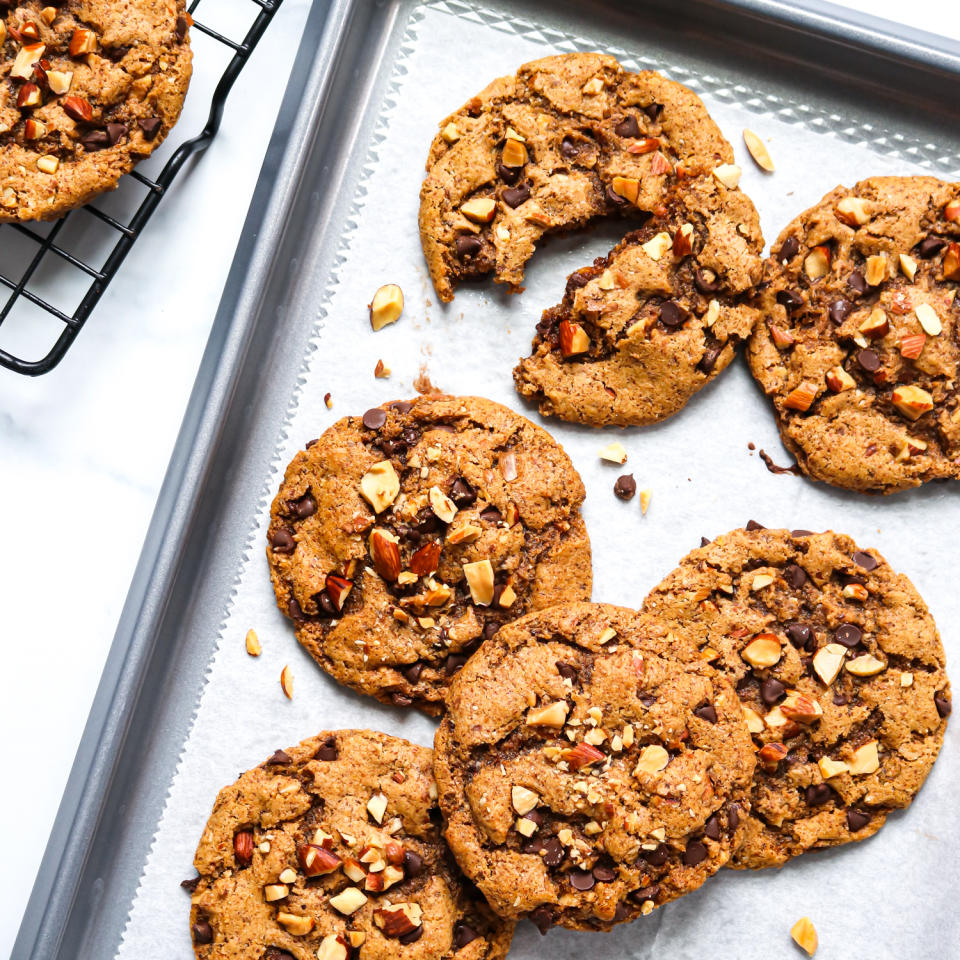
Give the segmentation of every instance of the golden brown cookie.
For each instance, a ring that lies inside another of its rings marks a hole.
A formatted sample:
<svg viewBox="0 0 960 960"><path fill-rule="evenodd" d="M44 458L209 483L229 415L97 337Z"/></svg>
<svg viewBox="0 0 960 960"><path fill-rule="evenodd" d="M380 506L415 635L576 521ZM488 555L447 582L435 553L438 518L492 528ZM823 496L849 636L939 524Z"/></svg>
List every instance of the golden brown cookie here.
<svg viewBox="0 0 960 960"><path fill-rule="evenodd" d="M643 610L676 626L701 645L704 657L734 681L759 752L745 841L730 865L755 868L778 865L805 851L864 839L879 830L892 810L908 806L925 780L942 745L951 699L940 635L926 606L907 577L895 573L875 550L863 551L848 537L831 532L768 530L754 524L755 529L735 530L694 551L647 597Z"/></svg>
<svg viewBox="0 0 960 960"><path fill-rule="evenodd" d="M748 197L709 178L702 178L669 195L664 211L630 234L607 256L569 276L563 303L543 313L533 344L533 355L518 364L513 375L519 393L537 403L542 414L596 426L649 424L671 416L733 360L739 342L750 335L757 313L746 301L761 277L763 241L756 211Z"/></svg>
<svg viewBox="0 0 960 960"><path fill-rule="evenodd" d="M507 954L514 926L497 918L461 875L443 843L436 821L436 789L431 770L431 750L372 731L347 730L320 734L275 755L220 791L193 860L200 877L183 884L192 891L191 936L197 960L354 960L359 957L423 960L498 960Z"/></svg>
<svg viewBox="0 0 960 960"><path fill-rule="evenodd" d="M960 281L960 186L927 177L874 177L847 188L837 187L783 230L767 265L767 278L757 301L765 321L757 324L747 352L753 374L773 401L783 441L808 476L852 490L887 493L935 479L960 477L960 400L957 393L960 340L956 295Z"/></svg>
<svg viewBox="0 0 960 960"><path fill-rule="evenodd" d="M442 123L430 149L420 208L420 240L439 299L450 302L457 282L493 274L495 280L519 290L526 262L543 234L582 227L595 217L612 214L633 215L657 209L679 178L708 174L719 166L719 174L734 183L740 172L733 165L733 151L694 92L651 71L626 73L613 57L595 53L572 53L543 58L522 66L515 76L499 78Z"/></svg>
<svg viewBox="0 0 960 960"><path fill-rule="evenodd" d="M159 146L179 117L192 70L185 0L62 0L51 5L44 0L0 0L0 187L0 222L55 219L117 185L118 179Z"/></svg>
<svg viewBox="0 0 960 960"><path fill-rule="evenodd" d="M592 577L589 539L580 512L585 488L565 452L544 430L505 407L482 398L431 396L382 406L339 421L292 460L272 507L267 550L278 606L293 620L298 640L327 672L343 684L388 703L417 706L431 713L440 713L445 686L471 653L502 624L553 603L590 597Z"/></svg>
<svg viewBox="0 0 960 960"><path fill-rule="evenodd" d="M573 603L534 613L501 629L467 664L450 686L447 711L435 741L435 769L448 842L464 873L479 887L495 911L509 919L527 916L544 931L553 924L580 929L608 929L693 890L726 863L741 837L745 820L741 812L753 773L754 753L733 686L709 666L682 633L671 634L655 619L611 605Z"/></svg>

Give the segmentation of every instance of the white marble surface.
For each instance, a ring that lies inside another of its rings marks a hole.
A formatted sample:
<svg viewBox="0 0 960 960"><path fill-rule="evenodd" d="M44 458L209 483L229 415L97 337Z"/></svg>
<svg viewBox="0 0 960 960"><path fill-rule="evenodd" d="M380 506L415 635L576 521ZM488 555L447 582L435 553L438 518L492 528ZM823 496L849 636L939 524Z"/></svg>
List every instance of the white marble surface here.
<svg viewBox="0 0 960 960"><path fill-rule="evenodd" d="M6 868L0 875L0 956L10 951L102 669L221 292L280 102L291 50L295 50L309 4L308 0L287 0L230 99L221 133L204 158L187 170L63 363L51 374L33 381L0 370L0 560L0 639L5 650L0 685L0 761L8 785L0 800ZM909 23L960 38L960 25L950 16L956 0L914 0L909 9ZM847 0L846 6L905 21L907 9L893 0ZM180 132L201 127L206 88L200 82L193 88ZM241 0L206 0L222 25L238 19ZM43 745L43 763L22 763L25 751Z"/></svg>

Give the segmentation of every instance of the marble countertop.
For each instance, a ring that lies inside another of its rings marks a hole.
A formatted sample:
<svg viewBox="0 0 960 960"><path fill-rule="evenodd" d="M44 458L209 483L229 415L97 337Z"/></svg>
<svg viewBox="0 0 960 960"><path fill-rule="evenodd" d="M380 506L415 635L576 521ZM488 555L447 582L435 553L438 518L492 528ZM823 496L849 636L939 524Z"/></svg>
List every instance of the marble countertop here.
<svg viewBox="0 0 960 960"><path fill-rule="evenodd" d="M0 875L0 956L10 952L99 679L229 269L309 7L309 0L286 0L229 99L221 133L204 156L185 170L65 360L50 374L33 380L0 370L0 525L5 547L0 553L0 630L5 654L0 692L0 765L19 771L15 790L9 772L0 805L0 820L7 825L3 855L8 866ZM909 24L960 38L960 26L952 15L955 0L913 0ZM906 23L906 8L892 0L847 0L846 6ZM209 100L201 83L191 93L179 133L200 128ZM231 9L213 0L208 7L223 12L227 24L243 3L233 0Z"/></svg>

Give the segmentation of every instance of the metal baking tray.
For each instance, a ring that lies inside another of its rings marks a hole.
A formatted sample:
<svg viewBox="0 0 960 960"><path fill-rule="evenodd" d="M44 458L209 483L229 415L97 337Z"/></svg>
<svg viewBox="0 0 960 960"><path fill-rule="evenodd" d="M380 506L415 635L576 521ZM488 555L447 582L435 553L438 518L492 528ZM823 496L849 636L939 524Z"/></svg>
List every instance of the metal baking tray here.
<svg viewBox="0 0 960 960"><path fill-rule="evenodd" d="M776 0L578 0L489 0L477 6L463 0L318 0L311 13L260 181L96 698L13 953L14 958L110 958L117 953L157 832L204 690L221 666L214 658L248 558L262 565L262 516L288 443L288 424L304 387L340 363L365 312L326 317L327 296L351 250L343 241L356 224L358 199L398 161L382 154L384 106L395 97L418 21L437 12L494 30L491 38L522 35L547 51L593 47L650 61L702 92L712 112L731 102L755 116L758 131L770 117L793 126L807 146L793 210L800 212L804 169L812 176L845 143L867 144L868 156L948 174L960 171L960 46L823 3ZM762 522L805 527L794 511L804 506L879 547L925 591L935 592L939 557L937 511L954 509L943 487L921 490L881 503L765 473L755 459L742 469L746 482L729 483L723 463L704 462L702 451L673 451L670 442L686 428L680 419L629 437L648 454L649 469L673 471L669 485L661 475L662 526L637 564L633 603L694 543L693 527L712 534L745 521L770 490L780 516L758 516ZM730 433L731 457L747 464L746 439L756 434L776 443L772 416L758 393L750 402L754 423L708 420L710 433ZM451 310L408 328L414 332L457 322L465 307L475 323L494 327L501 321L478 311L508 309L501 293L460 293ZM509 315L526 341L539 310L560 296L555 267L547 286L537 274L542 253L528 271L532 286ZM947 882L925 892L931 914L921 926L941 943L960 942ZM613 475L580 458L590 494L588 524L611 508ZM595 538L597 599L630 601L622 592L612 597L603 579L625 564L618 545ZM640 957L653 949L660 920L603 941L608 950ZM686 420L722 412L727 380L748 391L742 365L705 390ZM458 52L472 94L495 75L476 46ZM367 709L370 726L402 732L417 724L388 709L354 699L349 708ZM371 289L393 278L395 264L422 263L414 243L395 251L391 262L369 265ZM874 914L898 909L907 885L900 876L867 900ZM184 935L151 955L189 958L186 897L172 906ZM431 125L462 102L440 89L424 92ZM272 748L315 732L322 722L289 731L277 705L278 729L267 737ZM580 246L560 239L550 245L571 268L585 262ZM600 448L599 435L566 427L564 443ZM957 602L940 594L934 611L944 627ZM231 754L232 776L267 753ZM276 628L271 642L297 657L291 634ZM754 949L751 919L742 919L745 957ZM318 429L348 408L315 411ZM738 131L720 122L746 168ZM306 686L334 697L324 678L304 678ZM764 221L768 242L784 223ZM916 533L911 549L907 516L915 517ZM421 168L428 140L422 140L415 162ZM317 714L329 721L328 705L316 701ZM449 384L457 372L446 367L439 378ZM957 836L955 816L942 835ZM759 876L738 881L756 888ZM302 696L295 709L311 713ZM672 955L692 956L679 944ZM432 298L425 281L420 301ZM871 956L886 956L881 942Z"/></svg>

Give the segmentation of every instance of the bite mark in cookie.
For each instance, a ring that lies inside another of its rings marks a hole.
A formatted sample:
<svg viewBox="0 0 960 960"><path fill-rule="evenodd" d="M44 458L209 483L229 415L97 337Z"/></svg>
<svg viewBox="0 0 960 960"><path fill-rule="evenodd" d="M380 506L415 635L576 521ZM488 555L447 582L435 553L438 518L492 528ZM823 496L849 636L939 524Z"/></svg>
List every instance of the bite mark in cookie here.
<svg viewBox="0 0 960 960"><path fill-rule="evenodd" d="M445 960L469 945L474 960L498 960L508 952L513 925L495 917L460 873L442 841L436 822L436 789L431 770L431 750L393 737L368 731L347 730L324 733L281 751L220 792L193 861L200 876L186 884L191 893L191 938L197 960L296 960L319 957L323 960L350 960L359 956L405 956Z"/></svg>
<svg viewBox="0 0 960 960"><path fill-rule="evenodd" d="M450 686L447 712L435 740L435 767L447 839L464 872L478 885L495 911L507 918L528 917L543 930L554 924L579 929L604 929L641 915L699 886L726 862L741 838L754 754L732 685L708 666L682 632L671 634L657 621L627 609L600 604L574 603L531 614L505 627L475 655Z"/></svg>
<svg viewBox="0 0 960 960"><path fill-rule="evenodd" d="M849 537L831 532L768 530L755 525L753 530L736 530L696 549L645 599L644 610L668 623L679 624L701 647L702 655L734 681L759 755L745 840L731 865L756 868L777 865L808 850L864 839L879 830L892 810L908 806L927 777L942 744L951 698L940 634L924 602L906 576L896 574L875 550L860 550Z"/></svg>
<svg viewBox="0 0 960 960"><path fill-rule="evenodd" d="M960 477L960 399L956 382L960 363L960 308L955 301L960 277L960 184L945 183L930 177L875 177L848 188L838 187L784 229L767 264L767 280L757 300L765 322L757 323L747 354L753 374L773 400L783 441L808 476L854 490L888 493L932 480Z"/></svg>
<svg viewBox="0 0 960 960"><path fill-rule="evenodd" d="M580 512L584 485L561 447L543 430L507 408L484 399L432 396L378 407L338 422L293 459L272 508L267 552L279 608L293 620L298 639L324 669L342 683L386 702L440 712L446 685L476 649L503 624L531 611L565 600L588 598L592 582L589 540Z"/></svg>

